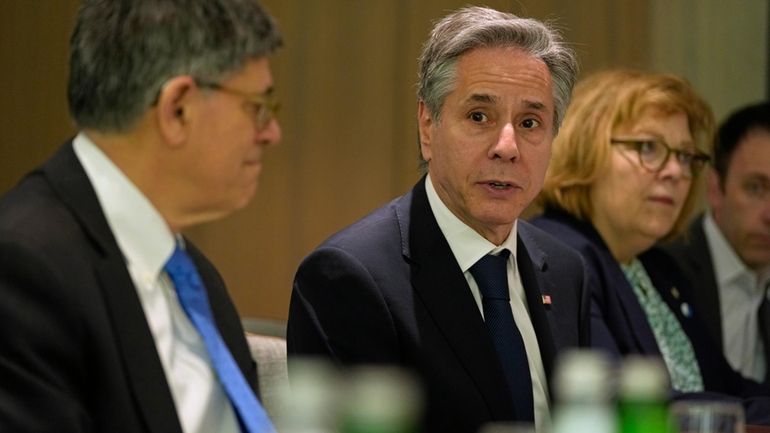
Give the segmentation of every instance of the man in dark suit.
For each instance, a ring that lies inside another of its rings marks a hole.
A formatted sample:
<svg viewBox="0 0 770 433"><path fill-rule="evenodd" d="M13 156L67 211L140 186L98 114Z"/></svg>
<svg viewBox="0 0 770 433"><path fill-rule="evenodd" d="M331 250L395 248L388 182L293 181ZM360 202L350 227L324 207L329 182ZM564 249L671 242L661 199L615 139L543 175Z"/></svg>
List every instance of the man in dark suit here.
<svg viewBox="0 0 770 433"><path fill-rule="evenodd" d="M541 189L550 154L550 145L567 105L576 72L576 59L552 29L537 21L481 7L469 7L448 15L436 25L421 55L418 115L420 151L427 173L412 190L328 239L305 259L296 273L288 321L288 347L290 358L320 354L342 365L377 363L400 366L412 372L422 384L425 398L421 432L475 432L485 423L497 421L534 422L538 429L548 428L550 404L550 378L557 354L563 349L587 344L587 293L582 262L577 253L517 217ZM502 294L491 295L490 287L502 288Z"/></svg>
<svg viewBox="0 0 770 433"><path fill-rule="evenodd" d="M271 424L255 397L256 375L237 312L215 268L179 233L192 225L219 218L248 203L256 188L263 149L280 140L280 129L272 115L270 55L282 42L270 16L252 0L135 0L129 3L86 0L80 8L71 41L69 105L80 133L40 167L29 174L0 201L0 431L57 432L208 432L273 431Z"/></svg>
<svg viewBox="0 0 770 433"><path fill-rule="evenodd" d="M666 247L675 257L698 294L693 299L695 309L706 323L709 332L714 341L718 342L732 367L747 377L760 381L767 381L770 368L770 307L767 296L770 283L770 103L764 102L744 107L730 115L720 127L715 141L713 166L708 175L707 194L709 209L693 221L685 235Z"/></svg>

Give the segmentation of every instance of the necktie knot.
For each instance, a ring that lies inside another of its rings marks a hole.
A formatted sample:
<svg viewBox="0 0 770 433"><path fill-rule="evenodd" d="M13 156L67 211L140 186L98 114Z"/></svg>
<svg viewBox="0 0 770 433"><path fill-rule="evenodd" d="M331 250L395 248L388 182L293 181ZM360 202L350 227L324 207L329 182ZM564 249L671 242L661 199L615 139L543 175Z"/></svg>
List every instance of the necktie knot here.
<svg viewBox="0 0 770 433"><path fill-rule="evenodd" d="M483 298L487 299L510 300L507 282L507 261L510 254L509 250L505 249L500 254L496 256L488 254L477 261L470 269L470 271L476 281Z"/></svg>
<svg viewBox="0 0 770 433"><path fill-rule="evenodd" d="M188 254L177 244L171 256L165 264L164 269L174 283L176 291L192 288L190 287L202 286L195 267Z"/></svg>

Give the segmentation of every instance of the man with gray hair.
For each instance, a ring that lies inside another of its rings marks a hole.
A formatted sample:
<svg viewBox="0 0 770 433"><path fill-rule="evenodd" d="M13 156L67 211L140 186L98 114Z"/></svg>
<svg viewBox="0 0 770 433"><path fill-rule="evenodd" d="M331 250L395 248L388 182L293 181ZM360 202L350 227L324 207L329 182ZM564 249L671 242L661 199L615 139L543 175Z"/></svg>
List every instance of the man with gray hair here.
<svg viewBox="0 0 770 433"><path fill-rule="evenodd" d="M549 382L557 354L565 348L588 345L588 298L583 263L577 253L518 217L540 190L549 161L551 144L567 105L577 70L575 57L553 29L538 21L480 7L468 7L452 13L436 24L420 58L418 109L419 144L425 176L407 193L326 240L301 263L294 281L287 334L290 357L321 355L345 366L365 363L396 365L411 371L423 385L426 402L420 432L476 432L485 423L500 421L532 422L541 432L549 427L550 395Z"/></svg>
<svg viewBox="0 0 770 433"><path fill-rule="evenodd" d="M256 372L237 312L214 266L180 233L188 227L222 217L247 204L256 190L264 149L280 140L269 57L283 43L272 19L254 0L147 0L117 1L85 0L80 8L70 46L69 106L80 132L0 200L0 431L68 432L273 432L273 427L256 396Z"/></svg>

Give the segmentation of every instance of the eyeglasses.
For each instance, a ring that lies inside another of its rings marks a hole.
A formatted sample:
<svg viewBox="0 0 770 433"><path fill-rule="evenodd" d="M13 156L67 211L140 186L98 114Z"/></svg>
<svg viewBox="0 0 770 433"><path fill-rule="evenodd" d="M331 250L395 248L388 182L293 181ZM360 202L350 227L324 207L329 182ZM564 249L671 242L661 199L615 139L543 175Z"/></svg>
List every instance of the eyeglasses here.
<svg viewBox="0 0 770 433"><path fill-rule="evenodd" d="M240 97L244 99L249 112L253 114L255 124L258 130L262 130L266 128L271 120L273 119L280 108L280 103L274 99L273 95L269 93L257 94L251 94L224 86L218 83L196 80L196 84L201 88L209 89L226 93Z"/></svg>
<svg viewBox="0 0 770 433"><path fill-rule="evenodd" d="M700 152L692 152L684 150L672 148L662 140L656 139L625 139L613 138L609 141L614 145L621 145L636 152L638 156L640 165L649 171L655 173L661 171L668 161L671 154L673 153L682 170L685 177L691 177L699 172L710 160L709 156Z"/></svg>

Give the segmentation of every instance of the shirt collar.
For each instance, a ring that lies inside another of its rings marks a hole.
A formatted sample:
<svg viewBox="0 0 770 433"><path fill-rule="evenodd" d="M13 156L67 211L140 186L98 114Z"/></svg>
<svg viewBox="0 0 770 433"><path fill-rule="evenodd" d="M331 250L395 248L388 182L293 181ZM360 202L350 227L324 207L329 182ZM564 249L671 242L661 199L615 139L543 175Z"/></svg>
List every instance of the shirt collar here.
<svg viewBox="0 0 770 433"><path fill-rule="evenodd" d="M508 249L511 253L511 257L515 259L516 251L516 245L517 221L514 222L511 232L504 242L499 247L490 242L454 215L439 197L432 183L429 174L424 181L429 204L441 231L448 243L463 273L467 272L480 258L488 254L497 254L504 249Z"/></svg>
<svg viewBox="0 0 770 433"><path fill-rule="evenodd" d="M93 186L108 223L124 256L130 266L154 276L158 275L173 251L175 243L175 237L158 211L144 195L118 167L82 132L73 141L74 150Z"/></svg>
<svg viewBox="0 0 770 433"><path fill-rule="evenodd" d="M747 267L736 253L715 222L711 212L706 212L703 221L703 227L707 240L711 254L718 285L722 287L738 282L743 279L751 281L751 284L744 283L739 285L755 288L760 287L757 274Z"/></svg>

